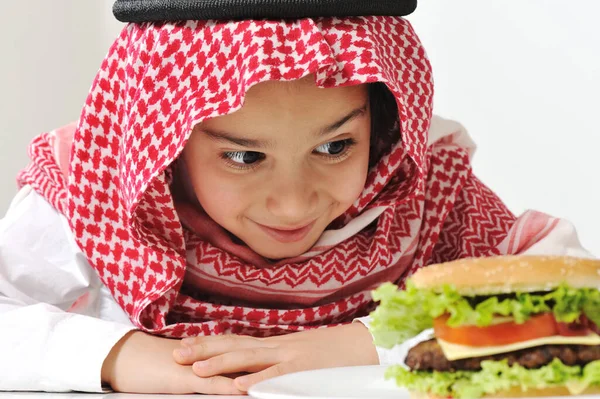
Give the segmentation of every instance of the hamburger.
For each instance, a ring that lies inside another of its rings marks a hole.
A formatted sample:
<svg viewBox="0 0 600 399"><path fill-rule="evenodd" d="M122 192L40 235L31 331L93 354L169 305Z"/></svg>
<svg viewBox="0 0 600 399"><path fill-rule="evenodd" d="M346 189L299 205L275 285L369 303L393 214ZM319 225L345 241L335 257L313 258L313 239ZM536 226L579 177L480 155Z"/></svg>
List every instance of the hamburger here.
<svg viewBox="0 0 600 399"><path fill-rule="evenodd" d="M378 347L405 349L404 363L392 366L386 371L386 378L395 380L398 385L409 390L414 398L454 398L560 396L600 393L600 261L580 258L537 256L506 256L502 257L464 259L422 268L409 279L403 291L392 284L384 284L372 293L379 305L372 315L371 329Z"/></svg>

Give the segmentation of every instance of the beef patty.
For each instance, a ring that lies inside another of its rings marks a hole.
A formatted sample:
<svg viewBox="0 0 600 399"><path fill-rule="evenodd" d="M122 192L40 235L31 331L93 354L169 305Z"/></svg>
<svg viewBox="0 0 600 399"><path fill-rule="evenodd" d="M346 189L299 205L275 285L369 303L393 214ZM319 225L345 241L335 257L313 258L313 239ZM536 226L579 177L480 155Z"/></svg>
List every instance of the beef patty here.
<svg viewBox="0 0 600 399"><path fill-rule="evenodd" d="M508 359L508 363L512 365L516 363L526 368L532 369L539 368L552 362L553 358L558 358L566 365L584 365L596 360L600 360L600 346L570 345L548 345L526 349L508 353L451 361L446 358L437 340L433 339L419 344L409 351L405 362L411 370L428 371L452 371L463 370L476 371L481 370L481 362L487 360L499 360Z"/></svg>

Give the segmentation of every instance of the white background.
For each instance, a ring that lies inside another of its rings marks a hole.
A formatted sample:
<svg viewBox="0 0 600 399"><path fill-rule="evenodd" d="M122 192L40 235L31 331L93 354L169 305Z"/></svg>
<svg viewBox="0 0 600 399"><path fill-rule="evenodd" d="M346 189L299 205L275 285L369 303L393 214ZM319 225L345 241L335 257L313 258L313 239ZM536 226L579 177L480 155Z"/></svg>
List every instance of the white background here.
<svg viewBox="0 0 600 399"><path fill-rule="evenodd" d="M474 163L476 172L483 181L499 194L516 214L531 208L569 219L575 223L584 246L600 256L600 130L598 120L600 102L600 1L594 0L420 0L419 9L410 19L424 42L432 61L436 83L435 112L464 123L479 146ZM5 209L15 192L14 176L27 162L26 145L34 135L77 119L91 82L111 42L122 26L111 17L112 0L11 0L2 3L0 33L0 213Z"/></svg>

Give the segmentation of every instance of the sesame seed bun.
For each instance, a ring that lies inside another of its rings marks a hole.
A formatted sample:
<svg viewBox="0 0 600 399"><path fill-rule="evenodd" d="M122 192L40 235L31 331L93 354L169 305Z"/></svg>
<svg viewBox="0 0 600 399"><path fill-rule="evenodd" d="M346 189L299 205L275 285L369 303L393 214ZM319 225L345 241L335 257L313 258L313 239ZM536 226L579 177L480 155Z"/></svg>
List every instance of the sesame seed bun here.
<svg viewBox="0 0 600 399"><path fill-rule="evenodd" d="M466 296L507 294L517 292L531 292L550 291L565 283L575 288L600 288L600 260L558 256L503 256L499 257L477 258L462 259L451 262L433 265L421 269L412 276L412 281L417 288L424 289L439 290L445 285L451 285L462 295Z"/></svg>

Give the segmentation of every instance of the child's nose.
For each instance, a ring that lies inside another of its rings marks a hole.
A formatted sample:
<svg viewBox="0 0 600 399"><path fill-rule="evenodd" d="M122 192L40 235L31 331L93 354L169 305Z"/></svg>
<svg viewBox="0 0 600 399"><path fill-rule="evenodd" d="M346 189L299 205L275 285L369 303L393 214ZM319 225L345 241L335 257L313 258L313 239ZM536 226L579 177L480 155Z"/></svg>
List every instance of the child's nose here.
<svg viewBox="0 0 600 399"><path fill-rule="evenodd" d="M279 218L281 223L293 225L298 223L309 222L318 215L316 215L318 200L318 194L314 187L309 183L297 178L289 178L275 184L267 199L267 208L275 217Z"/></svg>

